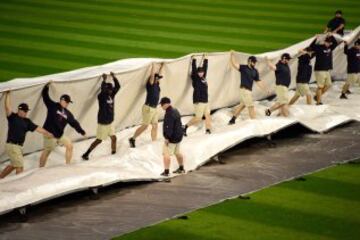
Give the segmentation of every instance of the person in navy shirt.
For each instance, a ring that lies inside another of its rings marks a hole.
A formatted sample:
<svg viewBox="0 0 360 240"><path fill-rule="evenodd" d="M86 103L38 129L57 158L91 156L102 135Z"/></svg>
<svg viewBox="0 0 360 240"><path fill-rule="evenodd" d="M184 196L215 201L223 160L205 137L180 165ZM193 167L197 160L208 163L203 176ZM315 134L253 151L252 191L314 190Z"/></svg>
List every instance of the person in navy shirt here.
<svg viewBox="0 0 360 240"><path fill-rule="evenodd" d="M257 62L256 56L251 56L249 57L246 65L235 62L234 57L234 53L232 50L231 55L231 65L240 72L241 76L240 85L240 103L235 109L232 117L229 122L229 125L235 124L236 119L245 108L248 108L249 116L252 120L256 118L256 114L253 101L252 95L253 83L255 82L262 90L268 94L268 92L263 84L260 80L258 71L255 67Z"/></svg>
<svg viewBox="0 0 360 240"><path fill-rule="evenodd" d="M342 89L342 92L340 96L340 99L347 99L346 93L347 94L351 93L349 89L351 85L355 84L356 83L360 84L360 39L357 39L355 42L353 47L349 48L347 42L345 42L344 49L344 54L346 54L347 58L347 79Z"/></svg>
<svg viewBox="0 0 360 240"><path fill-rule="evenodd" d="M337 10L335 13L335 17L333 18L329 21L325 30L325 33L334 33L338 34L342 36L344 35L345 23L345 19L343 18L343 14L341 10Z"/></svg>
<svg viewBox="0 0 360 240"><path fill-rule="evenodd" d="M24 166L24 161L23 156L22 147L25 141L27 132L36 132L40 133L49 138L55 137L50 133L44 129L33 123L27 116L29 111L29 107L26 103L22 103L18 105L18 110L15 114L11 109L10 96L10 92L5 92L5 110L8 122L8 129L7 140L5 146L5 151L10 159L10 164L6 166L0 174L0 179L5 177L15 170L17 175L23 172Z"/></svg>
<svg viewBox="0 0 360 240"><path fill-rule="evenodd" d="M185 173L183 155L180 150L180 144L183 138L183 131L182 127L181 116L177 109L173 108L171 105L171 100L167 97L163 97L160 102L162 108L165 112L163 127L163 135L165 140L163 147L163 154L164 170L160 175L166 177L171 173L169 172L171 156L175 155L179 166L173 173L180 174Z"/></svg>
<svg viewBox="0 0 360 240"><path fill-rule="evenodd" d="M288 108L288 88L291 82L291 72L288 64L291 57L288 53L283 53L280 60L275 66L268 58L267 61L268 65L271 70L275 72L276 84L276 92L277 102L271 107L265 111L265 115L270 116L272 112L278 109L280 109L280 116L282 116L286 117L289 115Z"/></svg>
<svg viewBox="0 0 360 240"><path fill-rule="evenodd" d="M71 162L73 151L73 146L70 138L64 135L64 130L67 125L68 124L76 130L80 134L84 136L87 134L80 125L73 115L68 109L69 104L73 102L72 101L69 95L65 94L62 95L59 102L55 102L50 98L49 93L49 88L50 82L42 89L42 97L45 104L47 108L47 114L45 122L43 128L49 132L54 135L54 138L49 138L46 136L44 136L44 149L41 155L40 160L40 167L44 167L51 152L55 149L57 145L64 146L66 150L65 156L66 164L70 164Z"/></svg>
<svg viewBox="0 0 360 240"><path fill-rule="evenodd" d="M296 91L292 99L290 100L289 105L293 104L298 100L300 96L306 96L306 101L308 105L312 105L312 97L309 85L310 79L311 79L312 71L311 59L314 57L314 53L310 47L306 47L308 48L302 49L299 52L300 56L298 56L298 64L296 80L297 85L296 86Z"/></svg>
<svg viewBox="0 0 360 240"><path fill-rule="evenodd" d="M116 153L116 142L117 140L113 124L114 119L114 115L115 97L121 87L119 82L114 73L112 71L110 74L114 82L114 86L111 82L106 82L108 76L105 74L102 75L102 81L100 89L100 92L97 97L99 106L98 117L98 124L96 138L89 148L82 156L82 160L89 160L89 154L103 141L110 137L111 141L111 153L114 154Z"/></svg>
<svg viewBox="0 0 360 240"><path fill-rule="evenodd" d="M187 130L189 126L195 125L202 121L203 117L205 117L206 134L211 134L211 122L210 107L208 103L208 82L206 78L207 76L208 65L208 61L204 53L203 58L203 62L202 66L197 67L196 59L192 55L191 60L192 70L191 75L193 90L194 88L193 95L193 100L195 115L184 127L184 136L187 136Z"/></svg>
<svg viewBox="0 0 360 240"><path fill-rule="evenodd" d="M151 137L152 141L157 141L158 123L158 112L157 107L159 103L160 95L160 79L163 79L162 72L163 62L156 73L155 68L154 64L151 65L151 72L149 77L146 83L146 97L145 102L142 108L142 125L137 128L133 136L129 140L130 147L135 148L136 146L136 138L140 136L148 127L151 123L152 128L151 131Z"/></svg>

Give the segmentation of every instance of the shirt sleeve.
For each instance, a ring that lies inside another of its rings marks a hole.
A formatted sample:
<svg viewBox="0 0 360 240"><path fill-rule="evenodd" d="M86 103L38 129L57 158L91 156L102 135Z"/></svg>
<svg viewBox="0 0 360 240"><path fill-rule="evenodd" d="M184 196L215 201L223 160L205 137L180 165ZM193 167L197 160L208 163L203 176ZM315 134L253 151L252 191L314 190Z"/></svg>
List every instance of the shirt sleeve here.
<svg viewBox="0 0 360 240"><path fill-rule="evenodd" d="M254 80L256 81L260 81L259 74L258 70L256 69L255 68L255 73Z"/></svg>
<svg viewBox="0 0 360 240"><path fill-rule="evenodd" d="M47 107L48 108L54 106L56 103L50 98L49 93L49 86L47 85L43 88L42 93L42 97L44 102Z"/></svg>
<svg viewBox="0 0 360 240"><path fill-rule="evenodd" d="M204 77L205 79L207 75L208 65L208 59L204 59L203 67L204 71Z"/></svg>
<svg viewBox="0 0 360 240"><path fill-rule="evenodd" d="M13 112L8 116L7 117L8 121L12 121L14 118L16 114Z"/></svg>
<svg viewBox="0 0 360 240"><path fill-rule="evenodd" d="M239 72L241 72L241 74L244 70L244 66L246 66L242 64L240 65L239 66Z"/></svg>
<svg viewBox="0 0 360 240"><path fill-rule="evenodd" d="M29 118L28 121L28 125L27 130L32 132L36 130L38 127L38 125L34 124Z"/></svg>
<svg viewBox="0 0 360 240"><path fill-rule="evenodd" d="M85 135L85 131L82 128L79 123L74 117L72 114L73 113L68 112L68 117L67 121L71 127L72 127L79 133L83 135Z"/></svg>
<svg viewBox="0 0 360 240"><path fill-rule="evenodd" d="M119 80L115 77L113 78L114 84L114 94L113 92L114 96L117 94L121 87Z"/></svg>
<svg viewBox="0 0 360 240"><path fill-rule="evenodd" d="M344 46L344 54L346 54L347 55L349 51L348 46L346 43Z"/></svg>

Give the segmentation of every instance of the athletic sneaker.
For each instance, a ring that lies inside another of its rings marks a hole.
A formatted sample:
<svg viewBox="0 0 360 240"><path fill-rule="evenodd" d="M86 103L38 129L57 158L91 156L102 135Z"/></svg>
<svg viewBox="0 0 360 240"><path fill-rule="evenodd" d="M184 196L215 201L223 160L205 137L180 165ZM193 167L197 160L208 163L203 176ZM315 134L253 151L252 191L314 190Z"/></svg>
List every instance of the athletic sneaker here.
<svg viewBox="0 0 360 240"><path fill-rule="evenodd" d="M352 94L352 93L349 89L348 91L347 89L346 94Z"/></svg>
<svg viewBox="0 0 360 240"><path fill-rule="evenodd" d="M129 143L131 148L135 148L136 147L135 143L135 139L133 138L129 138Z"/></svg>
<svg viewBox="0 0 360 240"><path fill-rule="evenodd" d="M89 160L89 156L85 154L84 154L80 157L82 157L82 159L86 161Z"/></svg>
<svg viewBox="0 0 360 240"><path fill-rule="evenodd" d="M185 173L185 169L179 167L177 170L173 171L174 174L181 174Z"/></svg>
<svg viewBox="0 0 360 240"><path fill-rule="evenodd" d="M116 154L116 151L112 151L111 153L112 155Z"/></svg>
<svg viewBox="0 0 360 240"><path fill-rule="evenodd" d="M209 129L207 129L206 132L206 134L211 134L211 130Z"/></svg>
<svg viewBox="0 0 360 240"><path fill-rule="evenodd" d="M232 117L228 124L228 125L232 125L236 123L235 122L236 118L234 117Z"/></svg>
<svg viewBox="0 0 360 240"><path fill-rule="evenodd" d="M265 115L268 116L272 115L271 114L271 113L270 109L266 109L265 111Z"/></svg>
<svg viewBox="0 0 360 240"><path fill-rule="evenodd" d="M160 175L164 177L168 177L169 175L169 173L166 173L165 171L160 174Z"/></svg>
<svg viewBox="0 0 360 240"><path fill-rule="evenodd" d="M317 103L315 104L317 105L323 105L323 103L321 102Z"/></svg>
<svg viewBox="0 0 360 240"><path fill-rule="evenodd" d="M343 93L340 95L340 99L348 99L346 95Z"/></svg>

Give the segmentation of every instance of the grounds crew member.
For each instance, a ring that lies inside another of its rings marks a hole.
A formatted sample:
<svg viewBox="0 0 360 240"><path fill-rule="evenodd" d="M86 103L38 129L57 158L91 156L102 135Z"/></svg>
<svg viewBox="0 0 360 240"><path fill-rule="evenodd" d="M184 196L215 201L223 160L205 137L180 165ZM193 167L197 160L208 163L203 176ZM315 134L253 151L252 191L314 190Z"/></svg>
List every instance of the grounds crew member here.
<svg viewBox="0 0 360 240"><path fill-rule="evenodd" d="M65 157L66 161L66 164L70 164L71 162L73 151L73 146L71 141L68 137L64 135L64 130L67 124L71 126L79 133L84 136L86 135L85 131L82 128L79 123L74 117L72 113L67 109L69 103L72 103L70 96L66 94L62 95L59 102L55 102L50 98L49 93L49 88L50 82L42 89L42 97L45 104L47 108L47 116L43 128L54 135L54 138L44 137L44 149L41 155L40 160L40 167L44 167L50 154L55 148L58 145L64 146L66 149Z"/></svg>
<svg viewBox="0 0 360 240"><path fill-rule="evenodd" d="M347 98L346 94L350 93L349 89L350 85L352 85L356 83L360 84L360 40L359 38L356 42L355 40L354 46L349 49L348 46L347 42L345 42L344 51L344 52L347 56L347 64L348 62L347 69L347 79L345 84L344 84L340 98L343 99L347 99Z"/></svg>
<svg viewBox="0 0 360 240"><path fill-rule="evenodd" d="M154 64L152 64L151 69L151 73L146 84L146 91L147 93L145 103L142 108L142 126L138 127L134 134L129 140L130 147L135 148L136 146L135 142L137 137L141 135L148 127L151 123L152 127L151 132L151 137L152 141L157 141L158 121L158 114L157 107L159 103L160 95L160 81L163 77L161 74L163 64L161 64L158 72L154 74Z"/></svg>
<svg viewBox="0 0 360 240"><path fill-rule="evenodd" d="M5 177L11 173L14 169L16 172L16 174L23 172L23 158L22 147L25 141L26 135L28 131L34 132L35 131L40 133L49 138L53 138L53 135L44 129L39 127L35 124L28 118L27 119L27 114L30 109L26 103L22 103L18 105L18 109L17 113L12 112L11 107L9 92L5 92L5 110L8 122L8 132L5 150L10 159L10 163L0 174L0 179Z"/></svg>
<svg viewBox="0 0 360 240"><path fill-rule="evenodd" d="M287 53L283 53L285 54L282 54L281 58L276 65L272 64L270 60L268 58L267 61L269 68L275 72L276 82L276 91L277 101L273 106L268 109L266 109L265 114L266 116L270 116L272 112L278 109L280 109L280 115L286 117L289 115L288 108L288 88L291 82L291 71L289 67L288 63L291 58L289 54Z"/></svg>
<svg viewBox="0 0 360 240"><path fill-rule="evenodd" d="M177 109L176 109L171 106L171 102L169 98L163 97L160 102L162 108L165 112L163 127L163 134L165 141L164 140L163 153L164 170L160 175L165 177L169 176L169 172L171 156L175 155L179 166L178 169L172 172L178 174L185 173L183 156L180 150L180 144L183 138L183 132L181 120L181 116Z"/></svg>
<svg viewBox="0 0 360 240"><path fill-rule="evenodd" d="M187 136L187 129L191 126L197 124L201 121L203 117L205 117L206 134L211 134L211 124L210 107L208 103L208 83L206 78L208 66L208 60L203 54L203 64L204 65L197 67L196 60L192 55L192 71L191 73L192 85L194 89L193 94L193 100L195 115L184 127L184 136Z"/></svg>
<svg viewBox="0 0 360 240"><path fill-rule="evenodd" d="M332 83L330 72L333 67L333 51L338 45L337 41L332 35L328 35L325 39L323 44L316 44L318 37L318 35L315 39L311 44L310 47L315 53L316 58L314 72L315 70L315 77L318 87L316 91L316 97L314 97L318 105L322 105L321 99L323 94L329 89Z"/></svg>
<svg viewBox="0 0 360 240"><path fill-rule="evenodd" d="M311 60L314 56L314 53L309 46L307 48L300 50L299 53L301 54L298 58L298 64L296 80L296 91L292 99L290 100L289 105L293 104L298 100L300 96L302 97L306 96L306 101L308 105L312 105L312 97L309 85L312 73L312 69Z"/></svg>
<svg viewBox="0 0 360 240"><path fill-rule="evenodd" d="M102 76L103 82L102 80L100 92L97 97L98 99L99 109L97 118L98 120L97 132L95 141L91 144L89 148L82 156L82 160L89 160L89 155L101 142L105 140L109 137L111 138L111 153L114 154L116 153L116 143L117 137L116 139L115 131L113 126L114 116L114 111L115 97L120 89L120 84L118 80L113 72L109 73L112 77L114 83L113 87L112 83L106 82L107 76L108 75L104 74Z"/></svg>
<svg viewBox="0 0 360 240"><path fill-rule="evenodd" d="M345 24L345 20L342 16L342 12L341 10L337 10L335 13L335 17L333 18L329 21L325 30L325 33L327 33L329 32L338 34L342 36L344 35Z"/></svg>
<svg viewBox="0 0 360 240"><path fill-rule="evenodd" d="M252 94L253 82L257 83L260 88L264 91L267 92L265 87L260 80L258 71L255 67L257 60L255 56L250 56L248 59L247 65L241 64L241 65L234 60L233 51L231 53L231 65L241 73L240 88L240 103L235 109L232 117L228 124L234 124L237 118L245 107L248 108L250 119L256 119L256 114L253 101Z"/></svg>

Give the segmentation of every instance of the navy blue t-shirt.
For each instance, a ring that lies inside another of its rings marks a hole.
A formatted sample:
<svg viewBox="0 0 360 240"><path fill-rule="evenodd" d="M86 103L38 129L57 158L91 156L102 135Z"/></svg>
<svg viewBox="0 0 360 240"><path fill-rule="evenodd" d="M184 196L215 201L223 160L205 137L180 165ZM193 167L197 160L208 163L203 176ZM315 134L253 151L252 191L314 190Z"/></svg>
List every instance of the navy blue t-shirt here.
<svg viewBox="0 0 360 240"><path fill-rule="evenodd" d="M289 86L291 82L291 72L289 67L288 64L285 64L279 61L276 65L275 75L276 79L276 85L280 85L284 86L289 87Z"/></svg>
<svg viewBox="0 0 360 240"><path fill-rule="evenodd" d="M27 118L23 118L19 116L15 113L11 113L7 118L8 120L8 130L7 143L11 143L15 144L20 145L22 146L25 141L25 139L27 131L31 131L32 132L36 130L38 126L31 121L31 120Z"/></svg>
<svg viewBox="0 0 360 240"><path fill-rule="evenodd" d="M314 57L314 53L310 55L306 53L298 57L298 68L297 72L296 81L298 83L309 83L312 73L312 67L310 63L311 59Z"/></svg>
<svg viewBox="0 0 360 240"><path fill-rule="evenodd" d="M240 87L243 88L247 89L251 91L253 86L253 81L259 81L259 74L256 68L249 67L248 65L240 65L239 70L241 74L241 82Z"/></svg>
<svg viewBox="0 0 360 240"><path fill-rule="evenodd" d="M159 102L160 94L160 86L159 81L154 81L154 82L152 85L149 80L146 85L146 89L147 93L145 104L151 107L156 108Z"/></svg>

